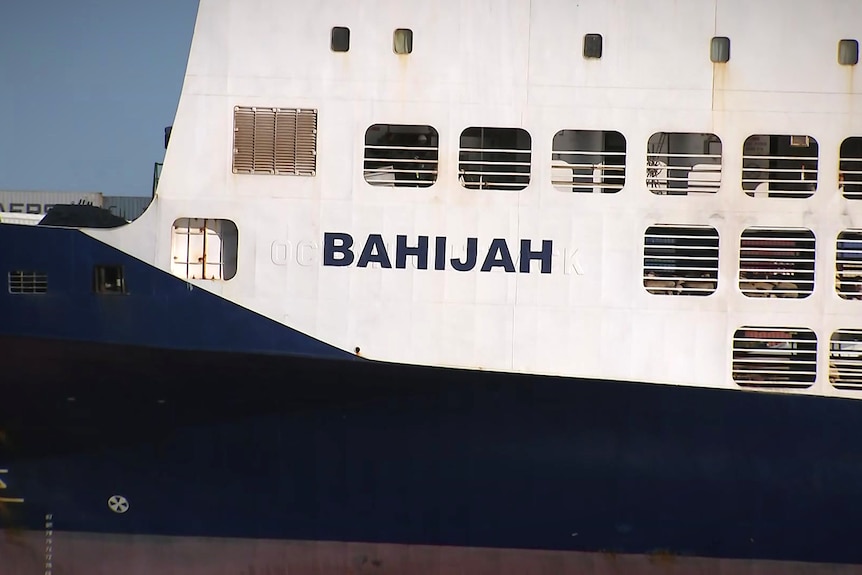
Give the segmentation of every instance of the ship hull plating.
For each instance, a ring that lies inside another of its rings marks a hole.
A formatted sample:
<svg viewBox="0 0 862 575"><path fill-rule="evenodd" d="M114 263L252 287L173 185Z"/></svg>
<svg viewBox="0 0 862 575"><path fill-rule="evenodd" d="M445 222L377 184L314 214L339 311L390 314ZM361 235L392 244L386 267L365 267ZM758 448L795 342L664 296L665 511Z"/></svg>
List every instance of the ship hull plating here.
<svg viewBox="0 0 862 575"><path fill-rule="evenodd" d="M388 572L394 564L403 573L459 572L504 573L518 567L541 573L615 572L628 565L640 572L699 569L727 572L791 572L795 562L811 573L815 563L858 565L862 560L854 526L862 500L862 446L857 440L862 408L858 402L823 398L410 367L372 362L119 346L37 338L3 337L0 344L13 359L0 383L4 496L24 503L4 503L2 555L13 558L14 573L44 572L47 537L55 572L111 572L120 560L125 574L156 572L183 565L183 572L278 573ZM119 514L108 502L121 496L130 506Z"/></svg>

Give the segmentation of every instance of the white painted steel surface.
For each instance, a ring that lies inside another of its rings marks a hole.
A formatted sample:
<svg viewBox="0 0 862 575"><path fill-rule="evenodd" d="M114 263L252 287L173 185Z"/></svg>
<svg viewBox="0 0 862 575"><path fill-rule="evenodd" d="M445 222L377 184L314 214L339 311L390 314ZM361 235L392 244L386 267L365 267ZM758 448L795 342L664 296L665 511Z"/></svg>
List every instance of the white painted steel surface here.
<svg viewBox="0 0 862 575"><path fill-rule="evenodd" d="M862 329L862 301L844 300L834 292L836 237L842 230L862 227L862 201L845 200L838 192L839 146L844 139L862 133L862 71L837 64L838 40L859 36L862 3L853 1L749 0L520 0L352 1L202 0L185 81L156 199L143 216L125 228L87 232L163 269L171 270L171 224L178 218L226 218L239 228L238 273L231 281L193 283L335 346L379 360L503 371L621 379L655 383L736 388L731 375L732 334L741 326L799 326L815 331L819 344L817 381L803 393L857 397L859 391L837 390L828 381L828 342L835 329ZM530 273L397 269L322 266L322 240L325 232L351 233L359 250L369 234L381 234L392 251L400 233L414 246L418 236L447 236L457 258L468 237L478 238L480 259L494 238L504 238L515 251L521 239L553 241L553 273ZM313 177L233 174L231 170L233 115L235 105L318 109L317 174ZM812 229L816 238L815 290L805 299L748 298L738 288L741 231L757 226ZM649 295L643 285L644 232L655 224L706 225L718 230L720 250L717 292L702 298ZM818 189L808 199L748 197L742 189L742 143L753 134L806 134L819 142ZM412 189L372 186L363 179L364 133L377 123L431 125L440 135L438 177L432 187ZM559 130L615 130L626 136L626 186L617 194L583 194L558 191L552 184L552 139ZM647 140L656 132L715 133L722 141L721 179L715 194L655 195L647 190ZM530 185L520 192L465 190L457 179L459 137L466 127L523 128L532 138ZM731 61L713 65L708 54L713 35L731 38ZM391 37L395 28L412 28L414 39L411 55L394 55ZM581 46L585 33L602 33L605 48L601 59L584 59ZM328 43L333 25L351 28L350 52L332 52Z"/></svg>

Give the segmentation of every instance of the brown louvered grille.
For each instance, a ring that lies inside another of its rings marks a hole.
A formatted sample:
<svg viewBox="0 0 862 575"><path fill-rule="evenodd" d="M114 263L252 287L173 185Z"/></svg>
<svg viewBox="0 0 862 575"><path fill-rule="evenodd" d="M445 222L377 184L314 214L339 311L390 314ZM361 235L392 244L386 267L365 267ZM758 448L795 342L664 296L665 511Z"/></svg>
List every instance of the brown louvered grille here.
<svg viewBox="0 0 862 575"><path fill-rule="evenodd" d="M316 171L316 147L317 125L317 112L312 110L298 110L296 126L296 170L298 175L315 175Z"/></svg>
<svg viewBox="0 0 862 575"><path fill-rule="evenodd" d="M254 169L254 163L253 159L254 149L254 110L249 108L236 108L234 118L234 146L233 169L234 173L252 173Z"/></svg>
<svg viewBox="0 0 862 575"><path fill-rule="evenodd" d="M295 174L296 156L296 135L297 121L295 113L287 113L293 111L280 111L276 119L275 138L275 169L277 173L284 174Z"/></svg>
<svg viewBox="0 0 862 575"><path fill-rule="evenodd" d="M272 174L275 170L274 160L275 146L275 110L258 109L255 114L254 137L254 173Z"/></svg>
<svg viewBox="0 0 862 575"><path fill-rule="evenodd" d="M317 110L236 107L234 117L234 142L233 173L258 174L305 175L316 175L316 158Z"/></svg>

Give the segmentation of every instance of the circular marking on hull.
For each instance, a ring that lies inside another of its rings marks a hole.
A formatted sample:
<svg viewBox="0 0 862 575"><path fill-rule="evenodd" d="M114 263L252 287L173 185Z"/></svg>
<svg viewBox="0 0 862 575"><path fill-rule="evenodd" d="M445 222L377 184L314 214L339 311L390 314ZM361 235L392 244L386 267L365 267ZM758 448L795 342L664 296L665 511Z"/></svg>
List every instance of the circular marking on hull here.
<svg viewBox="0 0 862 575"><path fill-rule="evenodd" d="M128 500L124 497L120 495L113 495L108 499L107 503L109 508L114 512L119 514L123 514L127 512L130 506Z"/></svg>

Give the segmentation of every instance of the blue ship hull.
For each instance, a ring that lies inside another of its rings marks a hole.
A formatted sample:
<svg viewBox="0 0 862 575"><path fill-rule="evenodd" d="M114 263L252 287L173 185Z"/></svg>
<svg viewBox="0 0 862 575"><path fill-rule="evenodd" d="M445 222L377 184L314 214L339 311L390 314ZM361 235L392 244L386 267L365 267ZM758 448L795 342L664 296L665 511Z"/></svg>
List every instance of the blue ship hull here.
<svg viewBox="0 0 862 575"><path fill-rule="evenodd" d="M48 529L53 537L124 537L130 551L152 536L180 541L214 538L340 545L350 542L401 549L482 549L505 553L560 553L593 558L535 572L606 572L593 557L709 558L737 562L725 572L745 572L766 561L832 564L862 565L862 549L856 527L862 503L862 402L826 398L402 366L356 359L198 290L189 293L184 284L71 230L11 230L0 227L3 269L18 265L19 233L46 252L57 248L57 235L75 239L76 255L65 261L50 254L43 261L56 263L56 296L0 296L4 317L0 346L6 359L0 384L0 477L6 486L0 497L25 500L1 505L0 525L32 546ZM100 261L100 249L126 266L129 280L186 294L184 311L151 288L138 304L134 293L105 305L64 279L62 268L74 269L78 258ZM220 320L234 312L233 329L250 333L230 350L219 340L179 341L191 335L163 334L158 314L172 310L186 321ZM80 573L102 561L91 551L52 556L55 565ZM154 331L113 334L116 316L133 328L139 320ZM127 512L115 513L106 502L116 494L130 502ZM149 572L139 550L126 572ZM78 339L68 337L76 322L88 322ZM0 545L14 556L14 536Z"/></svg>

